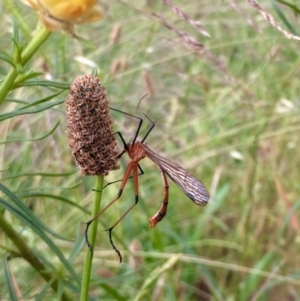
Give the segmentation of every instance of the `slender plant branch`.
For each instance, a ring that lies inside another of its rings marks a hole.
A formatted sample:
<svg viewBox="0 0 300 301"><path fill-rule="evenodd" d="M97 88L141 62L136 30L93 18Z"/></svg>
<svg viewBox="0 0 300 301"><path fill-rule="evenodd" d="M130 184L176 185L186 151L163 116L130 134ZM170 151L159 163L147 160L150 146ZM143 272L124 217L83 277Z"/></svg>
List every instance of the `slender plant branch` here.
<svg viewBox="0 0 300 301"><path fill-rule="evenodd" d="M27 46L23 51L21 55L21 61L19 62L15 62L24 66L36 52L38 49L49 36L52 33L49 31L43 26L39 24L35 34L30 42ZM13 67L11 69L2 83L0 87L0 105L3 103L7 95L11 90L19 74L17 69Z"/></svg>
<svg viewBox="0 0 300 301"><path fill-rule="evenodd" d="M21 62L23 66L27 63L36 52L38 49L50 35L52 33L39 23L37 30L35 34L32 39L28 45L24 50L22 53L22 57Z"/></svg>
<svg viewBox="0 0 300 301"><path fill-rule="evenodd" d="M46 282L51 282L51 287L55 292L59 292L61 289L57 280L52 278L53 274L52 271L49 270L32 251L20 234L14 230L14 229L10 224L5 218L3 214L0 214L0 227L6 235L12 241L19 251L21 256L37 271ZM66 292L62 292L62 297L61 297L63 301L69 301L73 300Z"/></svg>
<svg viewBox="0 0 300 301"><path fill-rule="evenodd" d="M86 301L88 300L88 296L90 280L92 264L92 255L89 249L87 247L86 256L83 277L82 281L81 296L80 301ZM102 195L102 190L103 186L104 176L96 176L96 181L95 194L92 212L91 216L93 217L100 211L100 207ZM88 238L91 245L94 250L98 225L97 221L94 221L91 225L89 229L89 236Z"/></svg>

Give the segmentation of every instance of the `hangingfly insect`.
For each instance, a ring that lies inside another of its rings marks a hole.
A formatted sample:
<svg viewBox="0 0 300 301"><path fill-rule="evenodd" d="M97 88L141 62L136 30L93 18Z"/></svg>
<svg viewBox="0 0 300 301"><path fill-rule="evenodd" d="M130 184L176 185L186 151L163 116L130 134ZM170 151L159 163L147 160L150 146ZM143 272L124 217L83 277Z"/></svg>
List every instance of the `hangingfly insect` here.
<svg viewBox="0 0 300 301"><path fill-rule="evenodd" d="M151 123L151 127L140 142L135 142L138 136L143 122L143 119L121 111L114 109L114 110L135 118L140 120L140 121L136 132L131 144L127 144L119 131L118 133L124 145L124 149L119 156L120 157L126 152L131 160L127 166L117 197L114 199L93 218L89 221L87 223L85 234L86 242L92 254L92 247L88 240L88 229L91 223L101 215L108 208L121 197L124 188L129 178L132 177L133 179L135 195L135 203L127 209L125 213L119 218L115 224L108 229L110 242L113 248L117 253L120 259L120 263L123 260L119 250L117 249L112 240L112 230L138 202L138 171L143 172L138 162L146 157L153 161L161 172L162 180L164 188L164 194L162 203L157 213L150 217L149 222L151 227L155 227L157 223L161 221L167 212L169 189L167 178L167 176L196 204L201 206L205 206L209 199L209 195L204 185L196 178L186 170L177 164L159 155L149 148L145 141L148 136L156 124L145 114L143 114Z"/></svg>

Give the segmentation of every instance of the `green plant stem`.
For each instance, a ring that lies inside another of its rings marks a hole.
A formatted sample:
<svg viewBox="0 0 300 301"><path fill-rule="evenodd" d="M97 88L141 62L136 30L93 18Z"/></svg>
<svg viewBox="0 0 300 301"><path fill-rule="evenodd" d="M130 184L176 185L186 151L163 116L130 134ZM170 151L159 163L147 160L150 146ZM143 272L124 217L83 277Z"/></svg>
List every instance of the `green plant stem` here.
<svg viewBox="0 0 300 301"><path fill-rule="evenodd" d="M19 63L23 66L26 64L35 53L44 41L48 38L51 33L51 32L47 30L44 26L39 25L37 29L35 34L30 42L24 50L22 51L21 62L17 62L15 63ZM11 90L15 82L15 81L19 74L16 68L12 67L8 74L2 83L0 87L0 105L3 103L7 95Z"/></svg>
<svg viewBox="0 0 300 301"><path fill-rule="evenodd" d="M3 103L7 95L10 91L13 84L18 75L18 71L14 68L12 68L2 83L0 87L0 106Z"/></svg>
<svg viewBox="0 0 300 301"><path fill-rule="evenodd" d="M28 45L24 50L22 53L22 57L21 62L23 66L26 64L48 37L50 36L51 32L44 27L40 23L37 28L36 32L32 39Z"/></svg>
<svg viewBox="0 0 300 301"><path fill-rule="evenodd" d="M92 254L91 254L89 249L87 249L83 276L82 283L81 292L81 296L80 301L87 301L88 299L88 295L89 289L90 279L92 264ZM102 195L102 190L104 178L104 176L97 176L96 179L95 195L92 212L92 217L93 217L100 211L100 207ZM95 244L98 225L97 221L96 221L91 224L91 225L89 229L89 234L88 238L90 243L91 243L93 250L95 245Z"/></svg>
<svg viewBox="0 0 300 301"><path fill-rule="evenodd" d="M31 250L28 246L25 241L19 233L14 230L14 229L1 213L0 215L0 227L14 244L19 251L21 256L43 277L46 282L51 282L51 286L54 291L57 292L61 289L59 285L57 280L53 278L53 274L40 260ZM63 292L61 299L65 301L70 301L73 299L65 292Z"/></svg>

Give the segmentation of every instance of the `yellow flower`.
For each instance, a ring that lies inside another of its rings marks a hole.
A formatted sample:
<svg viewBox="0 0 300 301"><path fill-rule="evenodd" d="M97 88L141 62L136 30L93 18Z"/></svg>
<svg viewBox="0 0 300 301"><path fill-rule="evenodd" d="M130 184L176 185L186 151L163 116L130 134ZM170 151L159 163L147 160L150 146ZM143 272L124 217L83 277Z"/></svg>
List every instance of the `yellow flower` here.
<svg viewBox="0 0 300 301"><path fill-rule="evenodd" d="M99 20L103 17L100 7L96 5L98 1L96 0L21 0L26 4L38 11L41 21L46 28L51 31L60 29L74 36L74 24L79 24L95 22Z"/></svg>

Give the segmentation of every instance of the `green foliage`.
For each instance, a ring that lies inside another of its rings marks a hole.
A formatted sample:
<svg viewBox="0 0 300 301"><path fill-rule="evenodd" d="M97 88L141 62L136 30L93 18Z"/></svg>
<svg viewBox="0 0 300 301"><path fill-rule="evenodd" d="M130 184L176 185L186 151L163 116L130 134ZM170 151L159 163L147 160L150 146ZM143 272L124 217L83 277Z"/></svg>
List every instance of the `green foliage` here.
<svg viewBox="0 0 300 301"><path fill-rule="evenodd" d="M0 275L0 299L20 300L19 291L24 299L47 300L78 300L88 251L83 236L86 222L90 219L91 203L94 196L95 177L81 177L74 164L67 140L64 102L71 82L78 76L96 71L108 92L112 107L137 116L143 111L157 124L147 141L149 146L190 171L206 185L212 197L206 207L196 207L170 179L169 206L167 216L153 229L149 228L148 218L158 210L163 197L163 189L159 172L151 161L145 159L140 162L145 174L139 177L139 203L113 231L113 238L124 259L122 265L110 244L106 230L134 203L133 183L129 180L121 198L100 217L90 279L89 300L277 300L300 299L300 288L298 261L300 169L300 160L298 155L300 122L299 113L299 42L287 39L259 17L257 12L245 6L243 10L262 32L257 31L247 23L245 17L235 11L225 1L217 6L209 1L201 1L201 14L197 2L183 1L178 4L183 11L202 22L210 37L202 37L189 23L182 20L162 3L132 1L127 6L122 2L106 3L105 18L101 22L77 27L80 41L58 32L50 33L39 27L31 38L27 30L34 31L37 20L36 13L19 3L20 14L4 5L1 12L0 93L0 168L1 172L0 223L2 230L0 241L3 271ZM293 15L298 12L296 3L278 0L261 3L287 31L298 34L299 21ZM205 54L200 55L185 47L179 37L151 15L150 11L163 16L169 24L199 40L225 67L225 71ZM128 143L132 138L137 126L136 120L112 111L115 132L120 130ZM103 189L103 207L117 195L120 181ZM128 159L122 157L120 170L111 172L105 180L110 183L122 179ZM121 34L118 41L111 39L115 26L120 26ZM140 137L146 133L149 126L146 120ZM138 102L148 92L148 97Z"/></svg>
<svg viewBox="0 0 300 301"><path fill-rule="evenodd" d="M15 292L13 282L12 275L11 275L8 263L6 256L4 256L3 261L3 267L5 279L6 281L6 285L7 287L10 300L15 301L17 301L18 300Z"/></svg>

